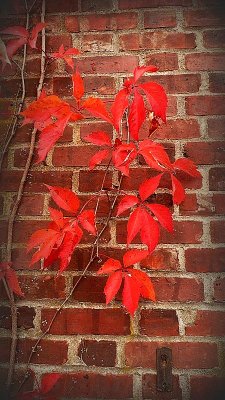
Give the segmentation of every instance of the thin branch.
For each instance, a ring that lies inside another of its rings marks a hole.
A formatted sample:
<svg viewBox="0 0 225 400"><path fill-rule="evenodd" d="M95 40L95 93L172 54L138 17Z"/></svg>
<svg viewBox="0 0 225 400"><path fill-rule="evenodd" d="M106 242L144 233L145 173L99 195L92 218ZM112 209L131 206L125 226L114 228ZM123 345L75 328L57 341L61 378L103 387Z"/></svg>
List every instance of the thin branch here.
<svg viewBox="0 0 225 400"><path fill-rule="evenodd" d="M30 147L28 156L22 177L17 195L17 197L10 215L8 225L7 248L7 262L11 262L12 254L13 231L14 223L17 213L23 194L24 187L31 164L32 159L34 151L35 142L37 130L33 129L31 137ZM15 361L16 348L17 342L17 310L13 294L10 288L9 289L11 292L11 302L12 324L12 338L10 354L9 368L7 382L7 387L9 388L11 384ZM37 96L39 97L42 87L43 87L44 77L45 58L42 54L41 61L41 71L38 88L37 89ZM41 21L44 22L45 16L45 0L42 0L42 8ZM42 47L45 52L45 28L43 28L42 33ZM27 2L25 2L27 13L27 27L29 23L29 15L27 7ZM23 61L22 69L24 70L25 64L25 58ZM23 86L24 91L26 86ZM24 96L25 99L25 93Z"/></svg>

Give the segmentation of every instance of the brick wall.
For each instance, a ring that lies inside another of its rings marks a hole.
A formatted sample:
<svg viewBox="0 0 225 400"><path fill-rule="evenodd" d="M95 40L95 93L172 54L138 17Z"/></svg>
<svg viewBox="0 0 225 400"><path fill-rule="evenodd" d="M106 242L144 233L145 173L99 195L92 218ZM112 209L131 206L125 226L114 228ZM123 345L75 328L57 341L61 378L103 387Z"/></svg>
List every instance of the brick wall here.
<svg viewBox="0 0 225 400"><path fill-rule="evenodd" d="M200 0L47 0L47 49L55 51L61 45L79 47L83 52L77 64L84 77L87 93L99 96L110 102L126 76L138 65L155 64L160 70L152 79L164 85L169 97L168 122L158 130L157 139L166 145L171 156L190 156L199 167L203 179L185 179L187 195L183 205L174 208L175 235L162 234L162 244L142 265L152 278L156 291L157 303L144 301L133 319L126 314L117 301L105 307L103 291L105 278L95 276L98 264L94 264L52 326L50 332L41 343L31 365L32 374L25 385L28 389L32 387L35 375L38 380L44 372L59 371L62 375L54 390L61 398L182 400L221 400L225 398L225 385L223 377L225 361L224 335L225 327L224 291L225 287L225 221L223 217L225 209L225 149L223 140L225 131L225 74L224 31L225 13L222 1ZM86 236L80 247L75 253L67 271L55 280L56 269L41 273L38 265L28 270L29 259L25 250L27 240L33 231L47 225L49 196L43 183L71 188L84 199L99 189L103 173L101 166L90 175L86 167L92 149L82 139L90 131L104 128L112 134L110 126L97 120L88 119L81 123L69 125L63 137L48 156L46 162L32 168L25 186L25 192L15 225L13 255L14 265L18 272L25 299L18 301L19 313L19 340L15 380L17 386L22 375L31 348L85 266L90 250L91 236ZM24 127L19 129L4 160L4 168L1 178L1 245L3 250L7 232L6 221L17 191L29 145L29 129ZM173 354L173 392L165 394L156 391L156 347L169 346ZM5 79L1 86L1 136L4 136L20 81L14 66L5 70ZM71 92L71 81L64 63L60 61L48 68L45 83L46 90L70 100ZM126 221L113 219L101 243L101 250L116 258L125 246ZM1 288L1 382L4 387L9 352L10 313L3 288ZM39 52L29 51L26 82L28 98L34 96L39 74ZM123 186L125 190L137 189L142 179L150 173L145 167L137 166L131 169L131 179L125 178ZM8 15L2 19L3 27L24 23L23 8L19 1L16 10L8 1ZM171 197L161 188L161 199L167 206L171 204ZM103 218L107 212L107 202L103 201L99 217ZM117 182L117 172L108 177L108 185Z"/></svg>

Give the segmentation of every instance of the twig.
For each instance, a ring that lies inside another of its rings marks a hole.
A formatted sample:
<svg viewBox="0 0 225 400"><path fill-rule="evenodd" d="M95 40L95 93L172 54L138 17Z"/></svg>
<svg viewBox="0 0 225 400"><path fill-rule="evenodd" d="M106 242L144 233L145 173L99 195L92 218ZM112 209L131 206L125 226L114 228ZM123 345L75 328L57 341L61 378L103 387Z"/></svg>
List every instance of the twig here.
<svg viewBox="0 0 225 400"><path fill-rule="evenodd" d="M34 128L32 132L29 152L17 195L17 197L10 215L8 226L7 249L7 262L11 262L12 254L13 231L14 223L16 216L23 194L24 185L29 171L34 151L35 142L37 130ZM17 342L17 310L13 294L10 288L9 289L11 292L11 301L12 323L12 338L10 355L9 368L7 382L7 387L9 388L11 384L15 361L16 348ZM37 96L39 97L42 87L43 87L44 77L45 58L42 54L41 61L41 71L38 88L37 89ZM45 0L42 0L42 6L41 21L44 22L45 16ZM45 30L43 27L42 34L42 47L45 52ZM29 23L29 14L27 11L27 20ZM27 10L27 3L25 0L26 8ZM25 60L24 63L25 66Z"/></svg>

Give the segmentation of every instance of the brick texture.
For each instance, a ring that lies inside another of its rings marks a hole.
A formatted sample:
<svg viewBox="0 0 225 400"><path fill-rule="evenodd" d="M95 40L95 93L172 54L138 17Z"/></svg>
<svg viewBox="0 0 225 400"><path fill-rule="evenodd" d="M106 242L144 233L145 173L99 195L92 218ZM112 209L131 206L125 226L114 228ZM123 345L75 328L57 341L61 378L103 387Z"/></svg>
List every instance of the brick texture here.
<svg viewBox="0 0 225 400"><path fill-rule="evenodd" d="M84 120L69 123L61 137L44 162L36 165L37 145L24 190L24 194L14 226L12 256L13 264L25 297L18 300L18 344L12 390L14 395L23 378L30 352L41 334L47 330L47 334L39 344L29 364L30 375L23 388L29 390L36 388L45 373L60 372L60 378L48 398L66 399L179 400L225 400L224 374L225 300L225 141L225 9L223 0L47 0L46 5L46 54L57 51L60 45L79 48L81 53L76 59L76 65L84 78L85 95L104 99L109 111L117 91L138 65L157 65L158 71L141 77L141 83L152 81L163 85L168 95L167 121L152 134L151 138L164 145L172 161L179 157L187 157L194 161L202 174L201 179L177 173L187 191L185 201L179 206L173 206L171 194L171 180L168 173L161 179L159 191L148 199L168 206L174 215L174 230L172 234L160 228L160 246L137 266L145 271L152 280L156 294L156 303L143 298L133 319L121 305L122 288L110 305L105 305L104 287L107 277L96 275L100 265L110 257L122 259L126 247L128 211L118 218L114 209L113 217L100 242L98 255L91 264L85 277L79 279L90 258L93 235L86 233L72 257L68 269L59 275L56 261L49 270L43 269L41 261L29 268L31 256L26 251L27 241L35 230L45 228L49 221L48 206L55 207L44 184L72 189L80 196L81 207L92 198L87 207L94 208L98 202L96 195L104 182L99 203L97 227L101 228L109 212L119 180L119 174L110 168L104 179L105 167L109 159L90 172L87 166L97 147L84 141L90 132L106 131L113 140L115 135L112 125L87 113ZM32 125L22 126L20 117L18 129L4 158L0 181L0 254L5 260L7 235L7 221L13 207L28 155ZM11 68L8 64L1 74L0 91L0 148L14 112L15 99L21 84L19 70L13 62ZM44 84L46 93L56 95L74 105L71 69L62 59L48 63ZM0 281L0 394L5 390L10 347L11 313L3 285ZM171 347L173 363L173 392L159 392L156 387L156 348ZM36 49L29 49L25 72L26 94L26 106L34 99L39 78L41 41L39 36ZM24 0L10 0L0 3L0 30L8 26L25 24ZM140 156L130 169L130 177L123 178L122 191L133 195L144 180L156 175ZM41 0L36 0L30 20L30 27L40 21ZM53 322L54 313L77 283L76 288ZM145 121L140 131L141 138L147 138L150 124ZM14 60L20 65L23 53L21 48ZM141 248L138 234L131 246Z"/></svg>

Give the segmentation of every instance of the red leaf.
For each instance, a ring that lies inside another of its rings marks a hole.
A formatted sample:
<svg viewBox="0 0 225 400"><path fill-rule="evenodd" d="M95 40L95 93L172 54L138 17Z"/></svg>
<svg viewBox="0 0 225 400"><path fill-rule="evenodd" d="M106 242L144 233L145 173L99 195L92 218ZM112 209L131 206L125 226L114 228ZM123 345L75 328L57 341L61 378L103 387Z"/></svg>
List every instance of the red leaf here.
<svg viewBox="0 0 225 400"><path fill-rule="evenodd" d="M106 121L112 124L112 120L109 115L106 109L106 107L104 103L101 99L91 97L84 101L82 108L86 109L87 110L93 115L96 117L101 118Z"/></svg>
<svg viewBox="0 0 225 400"><path fill-rule="evenodd" d="M147 250L141 250L133 249L135 250L130 250L125 253L123 257L123 262L125 267L127 267L136 263L137 263L143 259L147 257L148 253L149 254Z"/></svg>
<svg viewBox="0 0 225 400"><path fill-rule="evenodd" d="M124 278L124 287L122 296L122 300L123 304L130 314L133 316L138 306L138 304L140 296L140 286L136 280L137 279L133 279L131 275L126 274Z"/></svg>
<svg viewBox="0 0 225 400"><path fill-rule="evenodd" d="M145 211L142 207L138 207L132 212L129 218L127 226L127 244L129 245L137 234L142 228L144 223L145 223L145 216L146 212Z"/></svg>
<svg viewBox="0 0 225 400"><path fill-rule="evenodd" d="M163 174L160 174L156 176L145 181L140 185L139 190L140 196L142 201L146 200L149 196L153 194L158 187L160 183L161 178Z"/></svg>
<svg viewBox="0 0 225 400"><path fill-rule="evenodd" d="M165 169L171 169L172 165L168 156L163 146L148 139L146 139L139 143L139 153L142 154L145 159L146 163L153 168L162 171Z"/></svg>
<svg viewBox="0 0 225 400"><path fill-rule="evenodd" d="M55 246L59 244L60 240L61 238L62 240L62 235L58 232L56 231L52 231L54 232L50 238L42 243L40 246L40 248L32 257L30 264L30 266L34 264L40 260L41 259L43 259L48 258L52 251Z"/></svg>
<svg viewBox="0 0 225 400"><path fill-rule="evenodd" d="M59 250L58 258L61 260L60 263L60 273L62 273L67 267L70 262L72 254L74 250L79 243L82 237L83 233L82 231L77 224L76 224L71 231L67 231L65 235L61 246Z"/></svg>
<svg viewBox="0 0 225 400"><path fill-rule="evenodd" d="M141 66L141 67L139 66L135 68L134 73L134 83L136 83L136 82L144 73L149 72L155 72L159 69L157 67L153 65L148 65L150 66Z"/></svg>
<svg viewBox="0 0 225 400"><path fill-rule="evenodd" d="M75 55L79 54L79 50L75 48L70 48L66 50L65 51L63 43L60 47L58 52L55 52L51 54L51 57L54 58L60 58L64 59L65 62L73 69L74 69L74 62L72 58L68 56Z"/></svg>
<svg viewBox="0 0 225 400"><path fill-rule="evenodd" d="M89 232L94 235L96 235L95 218L95 214L93 210L84 210L78 217L78 219L84 229L85 229Z"/></svg>
<svg viewBox="0 0 225 400"><path fill-rule="evenodd" d="M130 133L132 137L134 140L138 140L138 135L140 128L143 123L145 119L145 107L144 102L142 97L138 92L136 89L134 92L134 96L133 101L130 107L129 112L128 120Z"/></svg>
<svg viewBox="0 0 225 400"><path fill-rule="evenodd" d="M63 228L66 222L63 216L63 214L61 210L54 209L50 207L48 208L49 210L51 219L56 223L59 228Z"/></svg>
<svg viewBox="0 0 225 400"><path fill-rule="evenodd" d="M12 268L7 268L6 271L5 275L7 282L8 286L10 287L13 292L19 296L23 297L24 295L20 287L16 273Z"/></svg>
<svg viewBox="0 0 225 400"><path fill-rule="evenodd" d="M154 220L152 216L145 212L144 218L142 220L141 235L141 239L142 243L146 244L148 248L149 253L150 253L154 250L157 245L159 241L159 228L158 223Z"/></svg>
<svg viewBox="0 0 225 400"><path fill-rule="evenodd" d="M183 187L179 180L174 176L171 174L172 185L173 199L174 203L178 205L184 200L185 196L185 192Z"/></svg>
<svg viewBox="0 0 225 400"><path fill-rule="evenodd" d="M76 48L67 48L69 49L65 50L64 54L67 56L70 55L76 55L80 54L80 51Z"/></svg>
<svg viewBox="0 0 225 400"><path fill-rule="evenodd" d="M63 119L61 119L51 125L49 125L43 129L39 137L38 146L38 159L35 163L39 163L41 162L45 159L48 153L53 147L56 142L63 134L68 121L70 118L70 114L69 114Z"/></svg>
<svg viewBox="0 0 225 400"><path fill-rule="evenodd" d="M104 291L106 298L106 304L108 304L113 300L119 289L121 285L122 281L122 271L120 270L113 273L113 274L108 277L104 290Z"/></svg>
<svg viewBox="0 0 225 400"><path fill-rule="evenodd" d="M152 108L152 110L156 116L161 118L165 123L166 121L167 97L166 94L162 86L157 83L153 82L147 82L149 83L144 83L139 85L140 88L144 91L149 102Z"/></svg>
<svg viewBox="0 0 225 400"><path fill-rule="evenodd" d="M32 234L30 238L27 246L27 250L28 252L33 248L38 246L42 244L46 241L50 240L50 238L54 235L56 231L52 229L40 229L42 230L38 230Z"/></svg>
<svg viewBox="0 0 225 400"><path fill-rule="evenodd" d="M84 94L84 85L83 80L78 70L76 70L76 72L72 75L73 85L73 95L77 101L78 103L83 96Z"/></svg>
<svg viewBox="0 0 225 400"><path fill-rule="evenodd" d="M133 195L125 195L121 200L118 206L117 215L118 216L125 211L130 208L139 203L139 201L137 197Z"/></svg>
<svg viewBox="0 0 225 400"><path fill-rule="evenodd" d="M147 298L153 301L155 301L155 293L153 285L150 279L146 273L140 270L134 269L129 269L129 272L132 276L134 278L137 280L140 286L141 296L145 298Z"/></svg>
<svg viewBox="0 0 225 400"><path fill-rule="evenodd" d="M116 96L113 104L111 110L113 117L114 126L118 132L120 129L120 125L123 115L125 111L128 106L128 93L127 89L124 88L119 91Z"/></svg>
<svg viewBox="0 0 225 400"><path fill-rule="evenodd" d="M13 27L8 27L0 31L0 33L5 34L13 35L27 38L29 34L29 33L24 27L20 26L11 26Z"/></svg>
<svg viewBox="0 0 225 400"><path fill-rule="evenodd" d="M49 374L45 374L42 378L41 383L41 387L40 392L41 394L45 394L49 392L51 390L58 380L60 378L61 374L57 373L53 373Z"/></svg>
<svg viewBox="0 0 225 400"><path fill-rule="evenodd" d="M152 212L156 217L161 225L167 230L170 232L173 232L173 225L172 216L170 211L166 206L159 204L148 204L147 206Z"/></svg>
<svg viewBox="0 0 225 400"><path fill-rule="evenodd" d="M55 186L45 185L49 189L51 196L57 205L67 211L74 213L76 213L80 205L80 203L79 199L75 193L68 189L60 187Z"/></svg>
<svg viewBox="0 0 225 400"><path fill-rule="evenodd" d="M18 38L20 39L13 39L8 41L6 46L7 54L10 60L13 56L17 51L17 50L21 47L26 43L27 43L27 38L23 37Z"/></svg>
<svg viewBox="0 0 225 400"><path fill-rule="evenodd" d="M111 140L108 135L108 134L103 131L96 131L98 132L93 132L90 134L86 136L85 136L84 140L91 143L101 146L107 145L105 146L111 146L112 144Z"/></svg>
<svg viewBox="0 0 225 400"><path fill-rule="evenodd" d="M117 260L112 258L109 258L101 267L98 271L97 274L109 274L113 272L117 271L117 270L122 268L121 262Z"/></svg>
<svg viewBox="0 0 225 400"><path fill-rule="evenodd" d="M41 22L37 24L33 27L33 28L30 34L30 38L28 40L29 44L31 48L36 48L36 45L38 34L46 25L46 24Z"/></svg>
<svg viewBox="0 0 225 400"><path fill-rule="evenodd" d="M137 154L136 146L132 143L128 143L130 144L122 144L117 147L113 152L113 162L116 168L122 172L125 176L129 176L129 167L130 163L134 160Z"/></svg>
<svg viewBox="0 0 225 400"><path fill-rule="evenodd" d="M173 167L186 173L193 177L201 177L201 175L199 171L197 169L195 165L192 160L185 158L179 158L181 159L177 159L173 164Z"/></svg>
<svg viewBox="0 0 225 400"><path fill-rule="evenodd" d="M100 151L99 151L91 157L90 161L89 162L89 166L90 170L94 169L96 165L101 164L102 161L108 157L109 153L109 151L107 150L102 150Z"/></svg>

